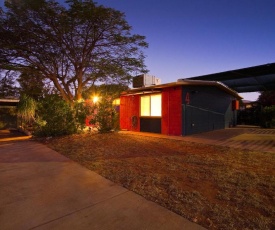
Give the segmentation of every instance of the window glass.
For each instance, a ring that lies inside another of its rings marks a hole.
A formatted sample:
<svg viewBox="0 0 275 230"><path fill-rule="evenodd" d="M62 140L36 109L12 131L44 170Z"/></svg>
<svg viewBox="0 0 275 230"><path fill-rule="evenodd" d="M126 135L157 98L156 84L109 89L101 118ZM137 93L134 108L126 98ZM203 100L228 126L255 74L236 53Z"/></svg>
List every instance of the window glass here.
<svg viewBox="0 0 275 230"><path fill-rule="evenodd" d="M142 96L141 99L140 104L141 102L141 116L150 116L150 96Z"/></svg>
<svg viewBox="0 0 275 230"><path fill-rule="evenodd" d="M118 99L114 99L112 104L115 106L119 106L120 104L120 98L116 98Z"/></svg>
<svg viewBox="0 0 275 230"><path fill-rule="evenodd" d="M140 109L141 109L140 115L143 116L161 116L161 94L155 94L157 95L141 96L140 106L141 105Z"/></svg>
<svg viewBox="0 0 275 230"><path fill-rule="evenodd" d="M152 95L151 98L151 116L161 116L161 94L156 94L158 95Z"/></svg>

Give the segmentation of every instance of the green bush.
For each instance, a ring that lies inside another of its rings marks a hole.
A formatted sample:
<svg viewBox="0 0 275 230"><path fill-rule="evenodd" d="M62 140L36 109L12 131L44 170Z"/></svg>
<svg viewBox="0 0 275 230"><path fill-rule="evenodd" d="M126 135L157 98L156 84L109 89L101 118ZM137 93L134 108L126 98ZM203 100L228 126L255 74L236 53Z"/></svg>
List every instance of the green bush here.
<svg viewBox="0 0 275 230"><path fill-rule="evenodd" d="M5 128L6 124L4 122L0 121L0 130Z"/></svg>
<svg viewBox="0 0 275 230"><path fill-rule="evenodd" d="M37 104L35 100L27 95L23 94L20 98L20 100L17 107L18 113L18 115L22 117L25 121L30 121L34 119L36 107L37 107Z"/></svg>
<svg viewBox="0 0 275 230"><path fill-rule="evenodd" d="M112 130L118 129L119 128L118 121L119 117L117 112L116 112L115 108L112 103L114 98L105 96L105 97L100 98L100 100L92 106L92 112L93 116L91 120L90 119L90 124L95 125L98 129L98 131L102 133L109 132Z"/></svg>
<svg viewBox="0 0 275 230"><path fill-rule="evenodd" d="M271 106L268 106L263 109L261 119L261 126L265 128L275 128L275 105Z"/></svg>
<svg viewBox="0 0 275 230"><path fill-rule="evenodd" d="M0 108L0 129L6 129L13 128L17 128L17 111L16 107L12 107L8 108Z"/></svg>
<svg viewBox="0 0 275 230"><path fill-rule="evenodd" d="M83 101L83 102L76 102L74 105L73 109L74 113L74 117L77 130L83 130L85 128L86 124L86 119L87 117L90 113L90 106Z"/></svg>
<svg viewBox="0 0 275 230"><path fill-rule="evenodd" d="M34 132L34 136L57 136L73 134L77 132L78 124L74 116L74 109L66 102L62 98L57 95L49 95L39 101L36 116L36 124Z"/></svg>

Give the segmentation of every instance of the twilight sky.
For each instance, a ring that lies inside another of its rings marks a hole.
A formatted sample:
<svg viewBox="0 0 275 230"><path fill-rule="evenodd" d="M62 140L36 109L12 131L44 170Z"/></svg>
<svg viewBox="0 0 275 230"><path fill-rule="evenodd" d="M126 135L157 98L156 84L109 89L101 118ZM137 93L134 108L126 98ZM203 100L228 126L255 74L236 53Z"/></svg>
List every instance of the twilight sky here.
<svg viewBox="0 0 275 230"><path fill-rule="evenodd" d="M275 62L275 0L96 0L100 4L109 6L119 10L125 12L127 21L133 28L133 32L146 36L149 47L145 52L147 56L146 60L146 64L152 75L161 78L162 83L173 82L180 78L185 78L231 70L265 64ZM256 100L259 95L256 93L248 94L241 94L245 99Z"/></svg>
<svg viewBox="0 0 275 230"><path fill-rule="evenodd" d="M96 3L117 9L125 13L127 22L133 27L133 33L135 33L146 36L146 40L149 44L149 48L145 50L146 58L145 62L151 74L161 79L162 83L173 82L180 78L185 78L231 70L265 64L275 62L275 0L97 0ZM252 100L257 99L258 94L241 94L246 99ZM60 3L65 2L65 0L58 0Z"/></svg>

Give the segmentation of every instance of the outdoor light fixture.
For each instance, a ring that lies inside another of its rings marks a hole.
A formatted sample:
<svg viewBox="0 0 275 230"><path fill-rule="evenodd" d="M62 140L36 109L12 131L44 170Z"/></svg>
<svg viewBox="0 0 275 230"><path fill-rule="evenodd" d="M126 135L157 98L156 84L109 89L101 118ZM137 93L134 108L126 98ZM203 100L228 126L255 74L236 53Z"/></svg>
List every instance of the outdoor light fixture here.
<svg viewBox="0 0 275 230"><path fill-rule="evenodd" d="M92 99L93 103L97 103L99 101L99 97L98 96L94 96Z"/></svg>

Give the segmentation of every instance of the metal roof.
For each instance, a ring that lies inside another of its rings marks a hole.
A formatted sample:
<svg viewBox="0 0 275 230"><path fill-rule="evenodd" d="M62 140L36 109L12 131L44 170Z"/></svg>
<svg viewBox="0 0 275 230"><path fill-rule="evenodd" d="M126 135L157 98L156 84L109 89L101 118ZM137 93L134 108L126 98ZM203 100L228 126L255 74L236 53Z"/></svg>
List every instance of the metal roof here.
<svg viewBox="0 0 275 230"><path fill-rule="evenodd" d="M9 106L7 107L12 106L17 106L18 102L19 104L19 99L0 99L0 105L1 107L6 106L4 107Z"/></svg>
<svg viewBox="0 0 275 230"><path fill-rule="evenodd" d="M275 63L270 63L268 64L256 66L240 69L217 73L205 75L189 78L188 79L196 80L219 81L231 88L239 93L248 92L255 92L264 91L275 90Z"/></svg>
<svg viewBox="0 0 275 230"><path fill-rule="evenodd" d="M131 89L122 93L121 95L128 95L126 96L140 94L156 93L161 92L162 89L165 88L179 86L183 85L206 86L213 86L217 87L231 95L238 99L242 99L242 97L235 91L231 89L227 86L220 82L214 81L195 80L183 79L176 82L174 82L165 84L155 85L144 87Z"/></svg>

